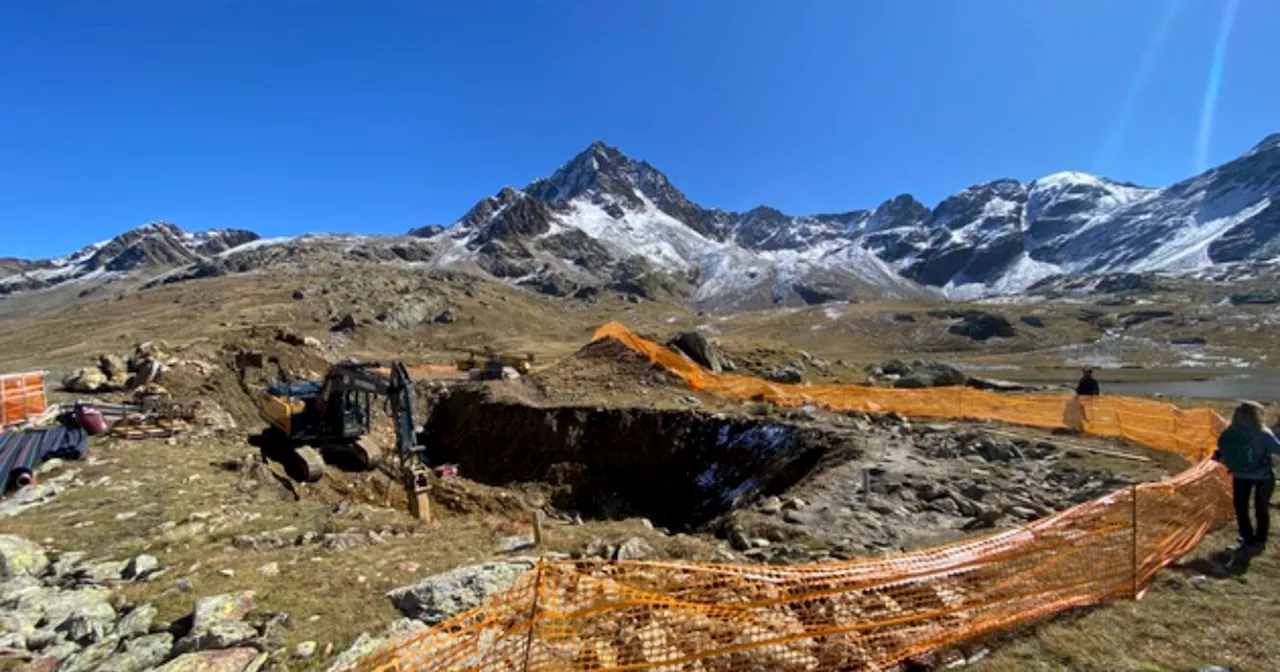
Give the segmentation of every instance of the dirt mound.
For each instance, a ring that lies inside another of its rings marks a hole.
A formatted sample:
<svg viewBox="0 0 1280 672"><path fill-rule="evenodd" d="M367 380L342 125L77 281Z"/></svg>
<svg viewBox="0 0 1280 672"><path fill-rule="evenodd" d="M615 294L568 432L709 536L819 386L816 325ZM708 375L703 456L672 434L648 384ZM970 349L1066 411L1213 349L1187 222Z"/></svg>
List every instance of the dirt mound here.
<svg viewBox="0 0 1280 672"><path fill-rule="evenodd" d="M578 351L548 367L529 376L531 384L554 397L556 393L571 390L604 390L626 388L633 388L638 384L644 387L670 387L688 391L683 382L643 356L613 339L609 338L587 344Z"/></svg>
<svg viewBox="0 0 1280 672"><path fill-rule="evenodd" d="M310 345L290 343L280 338L281 331L274 327L259 327L228 334L217 342L209 341L175 349L173 355L184 360L204 362L211 366L175 366L165 373L162 383L177 400L212 399L227 411L241 427L251 431L259 425L256 397L267 385L280 380L318 379L328 368L329 362L322 350ZM263 368L247 368L242 379L236 368L236 355L250 352L261 352Z"/></svg>

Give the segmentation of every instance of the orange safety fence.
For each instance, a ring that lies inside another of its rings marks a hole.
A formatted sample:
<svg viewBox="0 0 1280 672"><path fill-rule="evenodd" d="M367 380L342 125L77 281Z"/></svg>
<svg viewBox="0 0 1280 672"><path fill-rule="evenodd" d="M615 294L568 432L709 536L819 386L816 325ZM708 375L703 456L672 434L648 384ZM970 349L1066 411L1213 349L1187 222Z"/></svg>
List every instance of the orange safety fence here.
<svg viewBox="0 0 1280 672"><path fill-rule="evenodd" d="M46 409L44 374L39 372L0 375L0 426L10 425L44 413Z"/></svg>
<svg viewBox="0 0 1280 672"><path fill-rule="evenodd" d="M1136 598L1156 572L1194 547L1208 532L1226 523L1231 511L1226 470L1206 458L1225 421L1210 410L1185 410L1152 401L1102 397L1088 404L1085 431L1102 436L1121 436L1189 458L1195 466L1166 481L1132 486L1022 526L948 545L883 557L795 566L770 566L658 562L541 561L512 586L478 607L422 633L393 640L355 664L360 670L684 670L707 672L746 670L887 670L909 658L962 643L1069 609L1121 598ZM1004 396L963 388L920 390L877 389L848 385L797 386L706 372L679 355L612 323L599 329L595 338L614 338L685 379L691 386L735 398L921 416L985 419L1045 427L1061 427L1067 396Z"/></svg>

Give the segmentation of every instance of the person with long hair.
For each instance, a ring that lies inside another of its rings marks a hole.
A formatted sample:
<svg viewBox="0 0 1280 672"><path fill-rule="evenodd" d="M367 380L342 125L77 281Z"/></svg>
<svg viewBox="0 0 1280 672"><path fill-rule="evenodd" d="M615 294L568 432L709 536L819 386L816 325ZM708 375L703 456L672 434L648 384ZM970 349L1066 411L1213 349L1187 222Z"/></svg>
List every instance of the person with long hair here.
<svg viewBox="0 0 1280 672"><path fill-rule="evenodd" d="M1275 476L1272 464L1272 455L1280 452L1280 439L1264 424L1264 408L1256 402L1242 402L1233 412L1231 423L1219 437L1214 458L1229 469L1233 477L1233 497L1239 532L1237 544L1232 550L1236 552L1254 553L1263 551L1267 543L1270 525L1269 506L1275 487ZM1251 508L1255 520L1250 519Z"/></svg>

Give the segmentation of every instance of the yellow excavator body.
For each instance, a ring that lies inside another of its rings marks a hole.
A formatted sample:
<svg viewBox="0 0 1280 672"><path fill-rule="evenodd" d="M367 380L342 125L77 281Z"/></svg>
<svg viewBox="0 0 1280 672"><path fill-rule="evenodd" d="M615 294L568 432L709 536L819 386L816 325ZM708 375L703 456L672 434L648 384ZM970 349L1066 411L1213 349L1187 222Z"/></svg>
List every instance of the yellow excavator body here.
<svg viewBox="0 0 1280 672"><path fill-rule="evenodd" d="M292 435L292 421L294 414L302 412L305 408L305 401L296 398L276 396L265 392L260 399L260 414L266 422L286 436Z"/></svg>

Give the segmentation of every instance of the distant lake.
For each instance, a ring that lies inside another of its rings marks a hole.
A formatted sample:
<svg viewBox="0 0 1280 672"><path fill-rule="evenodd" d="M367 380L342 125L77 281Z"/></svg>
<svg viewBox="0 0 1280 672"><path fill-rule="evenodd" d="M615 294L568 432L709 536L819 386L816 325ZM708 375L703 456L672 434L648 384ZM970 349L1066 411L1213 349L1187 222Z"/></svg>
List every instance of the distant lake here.
<svg viewBox="0 0 1280 672"><path fill-rule="evenodd" d="M1151 395L1160 394L1170 397L1213 399L1250 399L1262 402L1280 402L1280 370L1263 369L1250 371L1246 373L1205 380L1182 380L1116 383L1103 383L1103 393L1121 395Z"/></svg>

